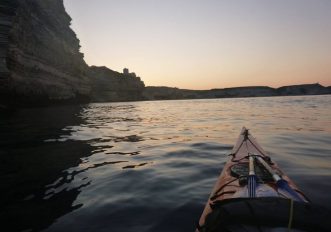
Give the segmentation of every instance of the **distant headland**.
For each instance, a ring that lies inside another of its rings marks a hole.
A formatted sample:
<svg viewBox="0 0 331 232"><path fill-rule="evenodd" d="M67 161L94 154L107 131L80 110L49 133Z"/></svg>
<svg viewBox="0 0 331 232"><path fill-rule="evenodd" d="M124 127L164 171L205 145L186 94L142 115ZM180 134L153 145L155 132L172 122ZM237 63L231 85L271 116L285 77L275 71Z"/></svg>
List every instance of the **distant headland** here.
<svg viewBox="0 0 331 232"><path fill-rule="evenodd" d="M313 84L308 84L285 86L277 88L273 88L265 86L254 86L238 87L217 89L205 90L193 90L183 89L164 87L145 87L143 95L146 100L159 100L182 99L197 99L220 98L249 97L283 96L308 95L318 95L331 94L331 86L325 87L317 83Z"/></svg>
<svg viewBox="0 0 331 232"><path fill-rule="evenodd" d="M73 30L70 28L71 18L66 12L62 0L6 0L1 3L0 26L0 108L40 105L98 102L153 100L184 99L245 97L298 95L331 94L331 87L325 87L318 84L287 86L275 89L270 87L260 86L202 90L190 90L166 87L146 87L143 81L134 73L125 67L122 74L105 67L88 66L84 60L84 55L80 51L80 42Z"/></svg>

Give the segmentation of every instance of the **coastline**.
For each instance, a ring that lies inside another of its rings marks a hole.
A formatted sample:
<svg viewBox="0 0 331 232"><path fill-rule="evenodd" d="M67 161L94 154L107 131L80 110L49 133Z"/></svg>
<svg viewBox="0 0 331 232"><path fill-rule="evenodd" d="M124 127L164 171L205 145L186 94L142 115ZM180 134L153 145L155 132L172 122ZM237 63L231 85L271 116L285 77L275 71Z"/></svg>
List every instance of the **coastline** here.
<svg viewBox="0 0 331 232"><path fill-rule="evenodd" d="M284 86L277 88L273 88L265 86L257 86L237 87L220 89L202 90L191 90L174 88L166 87L152 87L146 86L143 95L146 100L169 100L192 99L202 99L225 98L266 97L281 96L295 96L318 95L326 95L331 94L331 87L325 87L317 83L315 84L306 84L298 85Z"/></svg>
<svg viewBox="0 0 331 232"><path fill-rule="evenodd" d="M327 87L317 84L302 84L273 88L266 86L253 86L226 88L218 88L207 90L194 90L157 86L146 86L142 79L134 73L130 73L126 67L121 74L106 67L88 66L84 59L84 54L80 52L80 42L77 36L70 26L72 20L65 10L62 0L55 1L33 0L22 1L14 0L4 2L4 13L0 18L6 26L0 33L4 39L0 41L0 110L28 107L59 105L73 105L97 102L115 102L159 100L203 99L249 97L286 96L331 94L331 86ZM48 14L48 9L53 9L52 14ZM37 42L42 40L44 43Z"/></svg>

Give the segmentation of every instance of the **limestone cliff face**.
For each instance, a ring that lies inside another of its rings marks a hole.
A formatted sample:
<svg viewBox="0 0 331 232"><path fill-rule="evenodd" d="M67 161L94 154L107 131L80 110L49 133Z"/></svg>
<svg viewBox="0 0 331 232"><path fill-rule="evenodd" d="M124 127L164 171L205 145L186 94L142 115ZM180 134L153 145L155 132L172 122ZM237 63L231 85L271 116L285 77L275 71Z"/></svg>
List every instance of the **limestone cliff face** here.
<svg viewBox="0 0 331 232"><path fill-rule="evenodd" d="M89 75L92 81L92 89L91 98L93 102L123 101L134 101L143 99L142 94L145 86L139 77L135 77L130 75L125 75L121 73L116 72L105 67L101 67L91 66Z"/></svg>
<svg viewBox="0 0 331 232"><path fill-rule="evenodd" d="M57 102L113 101L141 100L144 84L140 79L133 76L125 75L115 72L105 67L88 67L83 58L77 36L70 27L71 18L65 11L63 0L1 0L0 7L0 106L11 104L17 105L46 104Z"/></svg>
<svg viewBox="0 0 331 232"><path fill-rule="evenodd" d="M17 7L17 1L13 0L4 0L0 2L0 85L3 84L4 79L8 78L9 74L9 71L7 67L6 59L8 54L9 34L13 24L13 19L15 15Z"/></svg>
<svg viewBox="0 0 331 232"><path fill-rule="evenodd" d="M88 71L88 67L83 59L83 55L79 51L80 45L75 33L69 28L71 19L65 11L62 0L10 0L1 2L1 24L6 26L5 31L2 25L1 62L0 70L1 88L0 90L2 102L23 103L37 103L41 102L77 100L80 101L88 99L91 91L90 81L87 75Z"/></svg>

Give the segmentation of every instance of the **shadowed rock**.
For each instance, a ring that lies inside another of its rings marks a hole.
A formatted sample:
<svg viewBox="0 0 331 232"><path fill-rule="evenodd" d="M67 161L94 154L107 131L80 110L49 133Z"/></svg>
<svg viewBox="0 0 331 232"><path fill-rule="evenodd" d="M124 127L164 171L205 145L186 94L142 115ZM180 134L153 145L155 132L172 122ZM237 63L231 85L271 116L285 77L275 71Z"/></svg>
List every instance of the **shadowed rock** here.
<svg viewBox="0 0 331 232"><path fill-rule="evenodd" d="M2 221L2 226L7 231L22 231L31 229L31 231L39 231L49 226L58 218L82 206L83 205L74 203L82 188L90 184L90 179L82 180L79 185L69 188L65 188L57 192L50 194L52 189L73 181L73 174L66 171L69 168L78 166L82 162L82 158L91 156L93 148L89 144L83 141L49 142L44 142L47 138L57 136L66 133L62 128L83 123L79 116L80 112L80 107L60 107L18 110L7 115L1 114L0 119L0 179L1 183L0 214Z"/></svg>
<svg viewBox="0 0 331 232"><path fill-rule="evenodd" d="M93 101L117 101L140 100L144 85L140 78L132 76L126 76L103 67L90 67L86 64L80 51L79 39L70 27L71 19L64 9L63 0L3 0L0 4L0 105L28 106L33 105L48 105L54 103L79 103L91 101L91 96Z"/></svg>
<svg viewBox="0 0 331 232"><path fill-rule="evenodd" d="M90 74L92 82L92 91L91 98L92 96L92 101L96 102L119 101L128 101L141 100L143 99L142 95L144 88L144 83L139 79L141 78L131 75L127 75L120 73L116 72L105 67L100 67L92 66L90 69Z"/></svg>

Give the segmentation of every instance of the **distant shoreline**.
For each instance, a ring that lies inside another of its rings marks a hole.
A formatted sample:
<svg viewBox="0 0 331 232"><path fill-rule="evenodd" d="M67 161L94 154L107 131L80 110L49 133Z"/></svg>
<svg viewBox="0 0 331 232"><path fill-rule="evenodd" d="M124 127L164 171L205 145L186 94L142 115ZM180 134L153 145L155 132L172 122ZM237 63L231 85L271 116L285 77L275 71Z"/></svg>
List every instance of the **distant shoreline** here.
<svg viewBox="0 0 331 232"><path fill-rule="evenodd" d="M285 95L267 96L250 96L244 97L240 96L234 97L214 98L191 98L173 99L154 99L150 100L150 99L134 101L124 101L125 102L129 102L152 101L174 101L179 100L177 101L184 100L182 101L189 100L208 100L219 99L238 99L243 98L241 99L248 98L264 98L283 97L297 97L304 96L302 97L317 96L326 96L331 95L331 93L329 94L324 94L302 95ZM106 103L108 102L90 102L93 103ZM117 103L112 101L111 101L109 103ZM119 103L123 101L121 101L117 102Z"/></svg>
<svg viewBox="0 0 331 232"><path fill-rule="evenodd" d="M274 88L266 86L256 86L236 87L219 89L203 90L193 90L183 89L168 87L159 87L149 86L145 87L143 94L143 100L169 100L192 99L202 99L225 98L255 97L289 96L317 95L324 95L331 94L331 86L325 87L317 83L315 84L303 84L299 85L283 86L278 88Z"/></svg>

